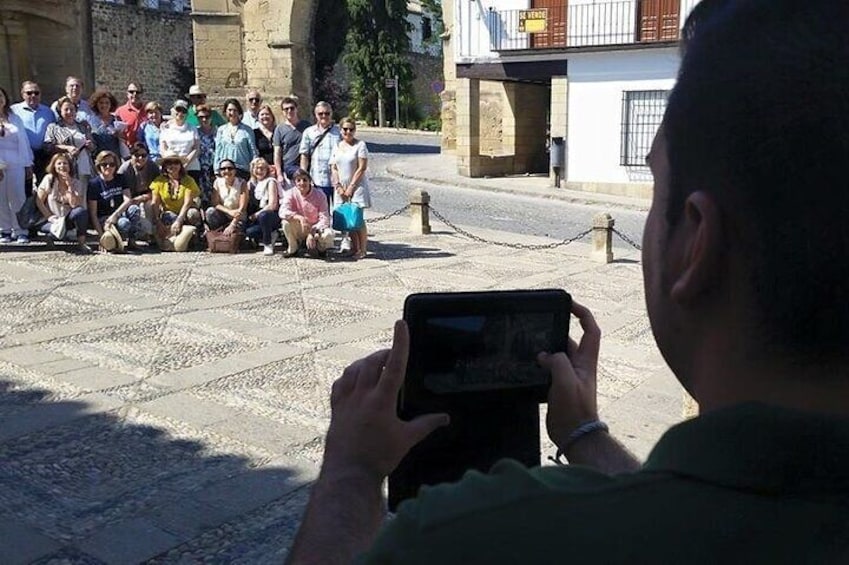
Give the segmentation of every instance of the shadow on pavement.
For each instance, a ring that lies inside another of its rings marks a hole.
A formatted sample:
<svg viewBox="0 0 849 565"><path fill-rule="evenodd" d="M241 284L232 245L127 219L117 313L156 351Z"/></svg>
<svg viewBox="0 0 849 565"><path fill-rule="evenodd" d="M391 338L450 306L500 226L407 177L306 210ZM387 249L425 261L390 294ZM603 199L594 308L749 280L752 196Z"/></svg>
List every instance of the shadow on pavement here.
<svg viewBox="0 0 849 565"><path fill-rule="evenodd" d="M370 255L379 259L387 261L410 259L446 258L454 256L454 254L437 248L421 247L400 243L390 243L370 240L368 246Z"/></svg>
<svg viewBox="0 0 849 565"><path fill-rule="evenodd" d="M157 426L155 418L129 405L101 413L78 393L29 387L9 369L0 381L0 544L4 563L82 563L91 564L146 561L160 563L207 561L265 563L282 562L288 552L307 494L296 471L281 467L257 468L257 458L208 447L201 431L177 425L178 434Z"/></svg>
<svg viewBox="0 0 849 565"><path fill-rule="evenodd" d="M388 144L369 142L367 141L369 152L374 153L401 154L405 155L414 154L438 154L441 150L438 145L408 144Z"/></svg>

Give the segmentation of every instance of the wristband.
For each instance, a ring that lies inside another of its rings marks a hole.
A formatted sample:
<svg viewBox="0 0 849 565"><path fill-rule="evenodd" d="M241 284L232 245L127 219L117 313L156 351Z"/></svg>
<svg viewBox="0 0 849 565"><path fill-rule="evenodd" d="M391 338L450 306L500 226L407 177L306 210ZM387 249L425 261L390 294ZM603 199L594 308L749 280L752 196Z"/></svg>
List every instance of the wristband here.
<svg viewBox="0 0 849 565"><path fill-rule="evenodd" d="M583 422L568 435L562 446L558 448L554 458L548 457L558 465L564 465L562 458L567 450L573 446L578 440L591 433L598 431L609 432L609 427L603 422L597 419Z"/></svg>

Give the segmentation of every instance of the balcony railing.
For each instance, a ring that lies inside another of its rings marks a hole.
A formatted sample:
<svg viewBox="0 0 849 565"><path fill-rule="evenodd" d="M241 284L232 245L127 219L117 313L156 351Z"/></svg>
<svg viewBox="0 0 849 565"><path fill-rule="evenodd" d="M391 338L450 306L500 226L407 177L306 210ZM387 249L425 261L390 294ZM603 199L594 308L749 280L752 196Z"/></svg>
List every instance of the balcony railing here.
<svg viewBox="0 0 849 565"><path fill-rule="evenodd" d="M564 48L675 41L679 39L680 0L612 0L590 4L571 4L533 10L545 10L545 31L532 32L542 26L542 20L526 20L527 10L488 10L490 42L494 51ZM520 31L520 22L527 31Z"/></svg>

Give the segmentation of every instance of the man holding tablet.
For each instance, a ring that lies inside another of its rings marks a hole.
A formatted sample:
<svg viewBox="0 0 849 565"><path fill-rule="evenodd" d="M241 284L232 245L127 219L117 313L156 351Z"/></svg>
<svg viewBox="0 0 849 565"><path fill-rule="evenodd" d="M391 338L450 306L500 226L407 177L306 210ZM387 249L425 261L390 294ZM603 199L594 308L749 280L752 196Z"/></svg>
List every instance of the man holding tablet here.
<svg viewBox="0 0 849 565"><path fill-rule="evenodd" d="M378 562L383 563L473 563L590 562L605 563L845 563L849 558L849 529L846 514L849 486L849 246L845 221L834 211L849 209L845 162L849 149L849 3L841 0L701 0L684 25L682 68L648 159L655 181L652 207L645 226L642 263L648 314L658 347L678 380L700 404L701 416L669 429L640 467L598 420L595 379L601 333L589 311L575 303L571 309L585 331L579 344L570 343L568 353L540 354L539 363L551 372L547 431L570 465L527 468L510 461L498 463L489 474L470 472L460 482L432 487L400 505L396 517L383 527L382 481L417 443L449 422L446 414L424 414L406 422L396 416L396 405L410 353L407 326L398 321L392 350L376 353L349 366L334 386L323 466L290 557L292 563Z"/></svg>

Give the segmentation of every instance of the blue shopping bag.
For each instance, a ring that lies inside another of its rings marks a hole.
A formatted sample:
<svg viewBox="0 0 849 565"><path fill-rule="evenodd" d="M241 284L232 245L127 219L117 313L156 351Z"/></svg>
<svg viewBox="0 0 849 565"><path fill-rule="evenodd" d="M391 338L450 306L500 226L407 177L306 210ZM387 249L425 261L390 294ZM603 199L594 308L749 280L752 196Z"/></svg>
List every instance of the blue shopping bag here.
<svg viewBox="0 0 849 565"><path fill-rule="evenodd" d="M363 209L353 203L347 202L340 205L333 210L332 226L335 231L355 231L361 228L365 225Z"/></svg>

